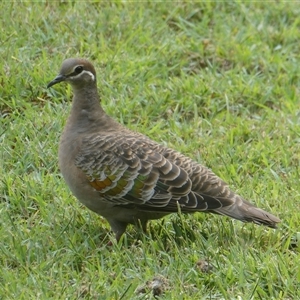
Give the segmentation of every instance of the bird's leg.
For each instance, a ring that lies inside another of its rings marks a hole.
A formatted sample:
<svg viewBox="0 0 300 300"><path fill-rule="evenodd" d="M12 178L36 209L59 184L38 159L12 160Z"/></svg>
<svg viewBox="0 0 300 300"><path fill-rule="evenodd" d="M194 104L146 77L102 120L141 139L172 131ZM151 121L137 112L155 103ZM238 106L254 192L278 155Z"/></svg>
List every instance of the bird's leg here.
<svg viewBox="0 0 300 300"><path fill-rule="evenodd" d="M135 225L136 227L139 231L140 232L138 240L141 239L142 235L143 234L147 234L147 220L144 220L138 219L136 220L135 221Z"/></svg>
<svg viewBox="0 0 300 300"><path fill-rule="evenodd" d="M140 225L142 229L144 234L147 234L147 221L140 221Z"/></svg>
<svg viewBox="0 0 300 300"><path fill-rule="evenodd" d="M113 219L107 219L107 220L109 223L113 232L115 233L115 236L118 243L121 237L125 231L127 227L128 224L123 222L117 221Z"/></svg>

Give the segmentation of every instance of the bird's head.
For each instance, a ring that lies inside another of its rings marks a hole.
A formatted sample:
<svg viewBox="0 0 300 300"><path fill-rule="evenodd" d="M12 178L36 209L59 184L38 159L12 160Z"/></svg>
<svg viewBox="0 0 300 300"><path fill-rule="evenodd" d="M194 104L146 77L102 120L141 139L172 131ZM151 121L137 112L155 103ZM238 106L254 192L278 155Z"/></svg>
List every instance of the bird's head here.
<svg viewBox="0 0 300 300"><path fill-rule="evenodd" d="M48 88L60 82L65 81L71 84L75 88L80 88L85 86L96 85L96 72L92 64L87 60L79 58L70 58L63 61L59 74L47 85L47 89Z"/></svg>

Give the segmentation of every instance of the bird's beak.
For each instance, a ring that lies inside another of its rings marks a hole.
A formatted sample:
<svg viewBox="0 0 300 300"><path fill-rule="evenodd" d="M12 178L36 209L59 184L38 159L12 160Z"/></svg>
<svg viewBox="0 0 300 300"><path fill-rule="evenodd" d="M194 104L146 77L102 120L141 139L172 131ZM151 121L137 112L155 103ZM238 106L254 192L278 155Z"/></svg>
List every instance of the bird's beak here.
<svg viewBox="0 0 300 300"><path fill-rule="evenodd" d="M66 76L62 75L58 75L58 76L54 78L55 79L51 81L47 86L47 88L49 88L54 85L58 83L66 80Z"/></svg>

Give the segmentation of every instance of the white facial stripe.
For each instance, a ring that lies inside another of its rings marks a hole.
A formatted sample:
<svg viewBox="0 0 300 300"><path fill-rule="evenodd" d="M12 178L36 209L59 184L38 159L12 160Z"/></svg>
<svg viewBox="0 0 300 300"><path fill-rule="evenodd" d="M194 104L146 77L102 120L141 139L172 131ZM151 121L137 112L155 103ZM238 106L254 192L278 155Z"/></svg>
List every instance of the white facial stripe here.
<svg viewBox="0 0 300 300"><path fill-rule="evenodd" d="M81 75L85 73L91 76L92 80L94 81L95 80L95 76L89 71L83 70L82 72L75 76L70 77L73 78L77 78L81 76Z"/></svg>

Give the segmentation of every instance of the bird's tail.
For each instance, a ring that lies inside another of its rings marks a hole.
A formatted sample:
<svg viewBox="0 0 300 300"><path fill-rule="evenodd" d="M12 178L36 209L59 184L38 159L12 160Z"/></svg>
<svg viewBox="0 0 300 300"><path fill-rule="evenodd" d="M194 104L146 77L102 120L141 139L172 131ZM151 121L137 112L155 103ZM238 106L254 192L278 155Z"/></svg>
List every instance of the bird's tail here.
<svg viewBox="0 0 300 300"><path fill-rule="evenodd" d="M214 212L234 218L243 222L252 222L259 225L264 225L273 228L277 228L277 223L281 222L281 220L275 216L257 207L245 200L240 197L231 205L215 209Z"/></svg>

